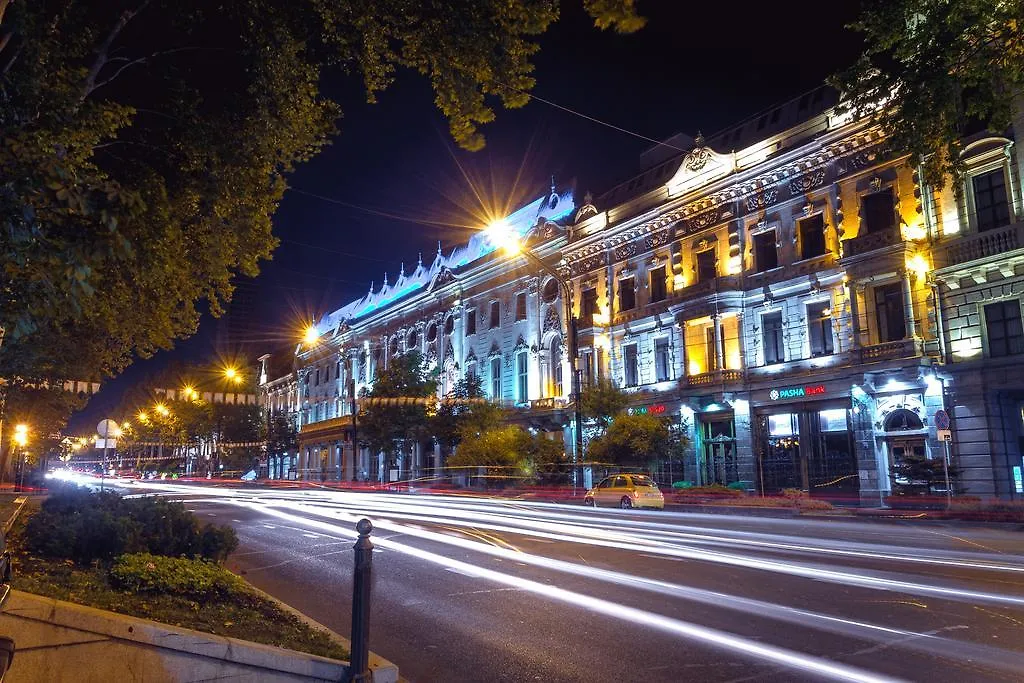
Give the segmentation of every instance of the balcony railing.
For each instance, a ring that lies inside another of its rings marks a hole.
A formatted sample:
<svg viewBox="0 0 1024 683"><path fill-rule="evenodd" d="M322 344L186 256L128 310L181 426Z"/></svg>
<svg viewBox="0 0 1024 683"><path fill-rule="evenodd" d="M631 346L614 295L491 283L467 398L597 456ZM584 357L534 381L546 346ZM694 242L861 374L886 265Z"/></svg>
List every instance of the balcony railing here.
<svg viewBox="0 0 1024 683"><path fill-rule="evenodd" d="M530 408L536 410L565 408L568 404L568 400L561 397L544 397L546 398L535 399L530 402Z"/></svg>
<svg viewBox="0 0 1024 683"><path fill-rule="evenodd" d="M903 242L903 238L899 229L895 228L873 233L868 233L843 241L843 257L849 257L861 255L867 253Z"/></svg>
<svg viewBox="0 0 1024 683"><path fill-rule="evenodd" d="M685 377L684 381L686 385L691 387L712 386L725 383L743 382L743 371L736 369L724 369L692 375Z"/></svg>
<svg viewBox="0 0 1024 683"><path fill-rule="evenodd" d="M866 346L861 349L861 363L867 363L893 359L913 358L922 355L921 340L909 339L895 341Z"/></svg>
<svg viewBox="0 0 1024 683"><path fill-rule="evenodd" d="M1018 223L999 229L970 234L944 241L935 247L935 267L942 268L963 264L975 260L1007 254L1014 250L1024 248L1024 223Z"/></svg>

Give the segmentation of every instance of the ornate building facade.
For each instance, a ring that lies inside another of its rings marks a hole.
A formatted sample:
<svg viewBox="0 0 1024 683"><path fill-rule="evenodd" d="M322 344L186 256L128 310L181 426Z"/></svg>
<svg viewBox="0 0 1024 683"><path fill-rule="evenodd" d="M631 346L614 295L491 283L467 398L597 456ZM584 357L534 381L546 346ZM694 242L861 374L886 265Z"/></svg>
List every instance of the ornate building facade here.
<svg viewBox="0 0 1024 683"><path fill-rule="evenodd" d="M869 122L836 115L834 94L823 87L708 139L678 136L650 154L644 172L577 208L572 192L551 191L507 219L538 256L561 269L572 288L571 308L579 321L580 373L584 384L606 375L632 394L635 409L680 417L691 436L687 459L671 477L700 484L743 482L747 490L770 493L786 488L877 504L893 489L891 466L909 454L944 457L935 419L939 409L951 415L951 453L967 494L1020 496L1021 449L1024 443L1021 297L1024 287L1023 169L1011 132L968 139L964 153L968 173L962 187L928 188L906 158L883 153L881 132ZM420 474L441 463L427 444L397 473L383 473L381 459L352 451L351 389L369 386L375 369L409 348L418 348L439 372L442 393L467 372L480 375L491 397L517 409L517 418L561 435L571 450L570 380L565 351L566 324L558 282L498 252L481 232L465 246L399 277L318 321L322 342L297 353L300 429L299 476L377 479Z"/></svg>

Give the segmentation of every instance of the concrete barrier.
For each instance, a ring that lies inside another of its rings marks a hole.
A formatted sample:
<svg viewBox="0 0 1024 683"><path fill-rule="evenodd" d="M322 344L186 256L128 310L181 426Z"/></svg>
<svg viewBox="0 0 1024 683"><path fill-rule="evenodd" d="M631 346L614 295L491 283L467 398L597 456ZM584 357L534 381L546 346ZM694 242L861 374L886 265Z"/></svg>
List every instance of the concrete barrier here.
<svg viewBox="0 0 1024 683"><path fill-rule="evenodd" d="M16 655L4 683L106 682L111 681L149 683L207 681L212 680L285 682L342 681L347 678L347 663L276 647L179 628L18 591L14 591L5 609L0 615L0 632L12 635L16 642ZM396 669L374 676L375 683L398 679Z"/></svg>

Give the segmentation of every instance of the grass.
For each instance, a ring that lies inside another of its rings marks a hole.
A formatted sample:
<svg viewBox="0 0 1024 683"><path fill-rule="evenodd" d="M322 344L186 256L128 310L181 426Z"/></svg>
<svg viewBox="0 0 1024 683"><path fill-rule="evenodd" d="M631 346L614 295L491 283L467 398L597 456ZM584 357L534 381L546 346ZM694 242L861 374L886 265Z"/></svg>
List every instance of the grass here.
<svg viewBox="0 0 1024 683"><path fill-rule="evenodd" d="M73 562L33 557L22 550L19 540L26 519L34 510L26 507L16 524L9 539L14 561L12 587L18 590L180 627L281 647L335 659L348 660L349 652L326 632L313 628L272 601L249 589L243 589L222 600L205 600L201 603L184 596L162 593L139 593L117 589L111 586L107 568L102 566L78 567Z"/></svg>

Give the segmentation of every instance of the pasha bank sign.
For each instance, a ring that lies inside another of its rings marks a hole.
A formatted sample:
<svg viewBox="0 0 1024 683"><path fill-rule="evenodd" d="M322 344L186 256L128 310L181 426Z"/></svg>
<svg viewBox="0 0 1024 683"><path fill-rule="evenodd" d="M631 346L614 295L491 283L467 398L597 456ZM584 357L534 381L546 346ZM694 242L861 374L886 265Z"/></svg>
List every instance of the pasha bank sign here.
<svg viewBox="0 0 1024 683"><path fill-rule="evenodd" d="M772 401L818 396L826 394L826 387L822 384L816 385L809 385L774 388L770 390L769 397Z"/></svg>

